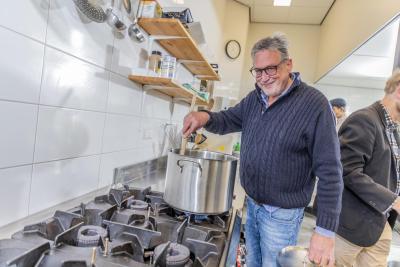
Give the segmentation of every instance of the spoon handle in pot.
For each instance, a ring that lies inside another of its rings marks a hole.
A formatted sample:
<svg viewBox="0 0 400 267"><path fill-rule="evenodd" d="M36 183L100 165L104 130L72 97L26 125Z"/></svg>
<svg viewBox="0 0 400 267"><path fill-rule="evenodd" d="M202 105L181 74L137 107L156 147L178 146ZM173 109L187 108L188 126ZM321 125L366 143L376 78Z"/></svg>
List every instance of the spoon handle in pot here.
<svg viewBox="0 0 400 267"><path fill-rule="evenodd" d="M185 153L186 147L188 140L189 139L182 136L182 139L180 151L180 155L184 155ZM193 111L195 106L197 97L196 96L194 93L193 95L190 108L189 113Z"/></svg>

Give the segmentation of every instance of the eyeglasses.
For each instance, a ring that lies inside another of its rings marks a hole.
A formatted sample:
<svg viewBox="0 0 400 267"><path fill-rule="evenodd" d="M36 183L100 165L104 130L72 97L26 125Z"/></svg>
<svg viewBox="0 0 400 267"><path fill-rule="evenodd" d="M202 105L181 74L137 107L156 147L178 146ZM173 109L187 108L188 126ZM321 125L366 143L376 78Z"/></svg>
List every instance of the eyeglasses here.
<svg viewBox="0 0 400 267"><path fill-rule="evenodd" d="M285 59L284 58L281 62L276 65L272 66L268 66L262 69L256 68L253 67L249 70L252 75L253 76L257 78L261 77L263 72L267 75L270 76L272 76L276 74L279 66L280 65L285 61L287 60Z"/></svg>

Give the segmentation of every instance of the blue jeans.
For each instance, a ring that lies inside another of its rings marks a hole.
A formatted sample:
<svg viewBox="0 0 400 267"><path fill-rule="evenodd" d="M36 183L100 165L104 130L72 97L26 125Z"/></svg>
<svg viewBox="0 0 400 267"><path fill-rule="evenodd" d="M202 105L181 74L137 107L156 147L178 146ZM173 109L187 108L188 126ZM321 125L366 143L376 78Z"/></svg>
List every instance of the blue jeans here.
<svg viewBox="0 0 400 267"><path fill-rule="evenodd" d="M280 208L270 211L269 211L262 205L258 205L255 201L248 197L247 198L247 216L245 228L246 248L247 252L246 263L248 267L277 267L276 260L278 254L285 246L296 245L298 234L303 218L304 212L304 208L286 209Z"/></svg>

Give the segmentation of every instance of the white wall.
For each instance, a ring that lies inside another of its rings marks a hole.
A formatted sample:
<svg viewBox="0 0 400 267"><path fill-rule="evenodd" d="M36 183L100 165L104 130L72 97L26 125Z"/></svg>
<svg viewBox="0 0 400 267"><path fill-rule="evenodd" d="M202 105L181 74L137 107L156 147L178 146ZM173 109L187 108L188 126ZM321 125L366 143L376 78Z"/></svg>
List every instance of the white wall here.
<svg viewBox="0 0 400 267"><path fill-rule="evenodd" d="M254 89L255 80L248 71L252 65L251 54L251 49L257 41L270 35L276 32L282 32L287 35L289 43L289 54L293 60L294 66L293 71L297 71L301 73L302 80L310 84L312 84L314 80L314 75L316 70L317 60L317 52L319 48L320 26L306 25L276 24L256 23L250 23L245 54L245 62L243 70L240 96L243 97L250 91Z"/></svg>
<svg viewBox="0 0 400 267"><path fill-rule="evenodd" d="M331 72L315 84L315 87L321 90L326 95L328 99L331 99L340 97L346 99L348 106L348 113L350 113L367 106L379 100L383 97L386 78L371 77L341 76L336 76ZM347 58L346 60L340 64L346 64L348 60Z"/></svg>
<svg viewBox="0 0 400 267"><path fill-rule="evenodd" d="M163 125L170 122L180 124L188 109L187 105L175 105L173 112L170 98L160 94L145 94L141 86L128 80L126 76L143 63L143 54L148 42L138 45L125 36L113 34L108 25L91 22L79 14L72 1L58 0L22 0L4 2L0 11L0 120L2 127L0 135L0 226L7 224L49 207L109 185L112 181L113 168L142 161L159 156L163 137ZM204 10L200 18L212 26L219 19L217 13L211 16ZM178 76L186 79L191 76L182 69ZM220 41L209 39L212 47L220 45ZM210 0L201 2L211 6L220 4ZM197 9L192 12L197 15Z"/></svg>
<svg viewBox="0 0 400 267"><path fill-rule="evenodd" d="M375 33L383 27L386 23L400 13L400 1L396 0L386 0L382 1L370 0L336 0L334 4L325 19L321 27L321 35L320 46L317 70L315 80L317 80L327 73L349 55Z"/></svg>
<svg viewBox="0 0 400 267"><path fill-rule="evenodd" d="M221 81L216 83L214 95L226 97L232 99L238 99L241 86L242 72L245 60L247 56L246 51L246 44L248 35L249 21L249 8L233 0L229 0L226 4L226 12L223 29L224 29L222 38L223 44L217 47L221 54L219 61ZM241 53L237 59L231 59L225 55L225 44L230 40L237 40L241 46Z"/></svg>
<svg viewBox="0 0 400 267"><path fill-rule="evenodd" d="M355 111L370 105L375 102L383 98L384 93L383 89L376 89L359 87L351 86L343 86L324 84L316 83L315 87L321 91L329 100L340 97L345 99L347 103L348 107L347 108L349 114Z"/></svg>

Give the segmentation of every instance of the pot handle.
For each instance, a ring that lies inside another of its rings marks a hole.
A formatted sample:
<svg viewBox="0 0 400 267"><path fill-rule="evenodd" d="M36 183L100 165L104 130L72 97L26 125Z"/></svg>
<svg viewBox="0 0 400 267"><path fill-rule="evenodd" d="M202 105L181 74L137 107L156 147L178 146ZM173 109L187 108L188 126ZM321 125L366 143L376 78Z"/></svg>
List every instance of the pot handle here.
<svg viewBox="0 0 400 267"><path fill-rule="evenodd" d="M183 161L190 162L193 164L196 164L200 171L200 176L202 173L202 168L200 164L200 163L194 161L182 159L183 160L178 160L177 162L177 166L180 167L180 172L182 173L184 165L182 165L179 163Z"/></svg>

